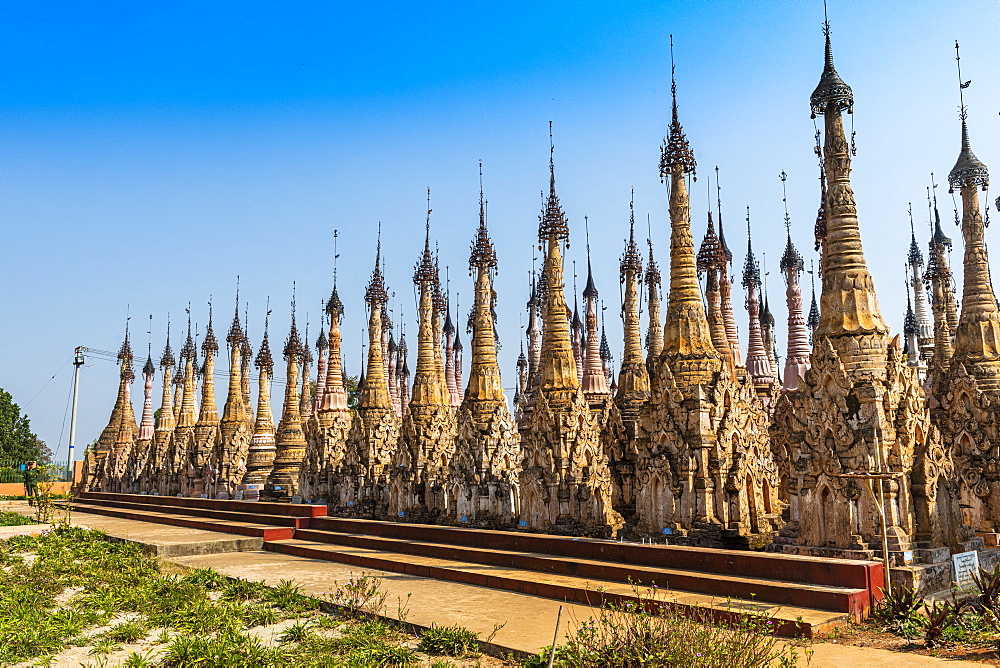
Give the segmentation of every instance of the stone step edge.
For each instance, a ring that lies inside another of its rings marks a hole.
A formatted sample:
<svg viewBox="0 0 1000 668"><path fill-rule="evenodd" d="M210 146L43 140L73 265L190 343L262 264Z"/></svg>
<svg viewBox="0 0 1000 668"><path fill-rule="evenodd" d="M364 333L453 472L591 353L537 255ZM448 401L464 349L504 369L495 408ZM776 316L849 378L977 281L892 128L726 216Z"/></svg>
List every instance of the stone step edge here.
<svg viewBox="0 0 1000 668"><path fill-rule="evenodd" d="M795 605L796 603L782 596L782 592L807 591L827 601L827 605L812 607L838 612L850 613L855 598L866 595L863 589L811 584L704 572L674 568L657 568L649 566L624 564L617 562L562 557L540 553L446 545L401 539L369 536L364 534L345 534L308 529L296 531L295 540L306 540L349 547L389 552L403 556L417 556L430 559L441 558L419 548L425 546L453 550L458 560L485 565L546 573L551 572L524 566L503 564L483 557L490 554L521 556L540 561L561 563L570 562L598 567L603 566L610 570L639 572L653 576L661 574L667 588L709 595L719 595L707 587L702 591L690 586L693 579L708 582L727 582L743 587L758 586L761 591L757 593L757 600L782 605ZM629 573L616 578L604 576L600 579L625 583L635 580ZM551 574L569 577L585 577L555 571ZM675 587L670 583L682 578L689 586L682 584ZM405 549L412 546L417 548L413 553ZM840 599L840 605L829 599Z"/></svg>
<svg viewBox="0 0 1000 668"><path fill-rule="evenodd" d="M358 555L336 552L330 544L294 539L264 542L265 550L291 555L337 562L368 568L509 591L540 597L591 605L595 603L594 596L613 603L638 603L635 597L608 592L488 575L447 567L411 564L370 555ZM822 610L812 610L819 615L828 617L827 621L815 624L799 619L794 620L772 615L771 619L777 622L775 633L783 637L813 637L848 625L850 613L839 613ZM735 623L752 613L740 610L713 608L678 602L666 602L662 604L687 614L699 609L712 621ZM749 607L761 605L748 600L726 599L732 604ZM535 591L524 591L525 586ZM701 596L693 592L683 592Z"/></svg>

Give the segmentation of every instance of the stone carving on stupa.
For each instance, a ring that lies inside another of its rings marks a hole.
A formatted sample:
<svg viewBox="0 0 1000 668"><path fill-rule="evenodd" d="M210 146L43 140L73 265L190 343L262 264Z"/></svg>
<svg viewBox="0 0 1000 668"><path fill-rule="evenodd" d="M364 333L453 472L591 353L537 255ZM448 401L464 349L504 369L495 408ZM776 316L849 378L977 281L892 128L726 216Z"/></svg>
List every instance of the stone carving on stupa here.
<svg viewBox="0 0 1000 668"><path fill-rule="evenodd" d="M824 24L825 64L822 76L809 101L813 114L824 116L825 200L820 235L822 291L820 316L810 366L795 391L783 392L778 400L771 429L772 447L782 468L782 484L789 497L788 521L775 548L787 552L870 559L882 547L882 533L878 512L865 488L866 480L842 476L879 473L887 479L871 483L885 502L889 554L896 565L913 556L916 560L935 559L937 547L955 545L959 536L956 498L948 488L954 465L930 419L916 370L907 366L897 338L891 339L880 312L871 276L864 257L850 176L852 150L845 134L841 112L853 110L853 93L834 68L828 23ZM916 580L927 573L914 567L907 572Z"/></svg>
<svg viewBox="0 0 1000 668"><path fill-rule="evenodd" d="M400 425L389 396L382 345L382 311L388 299L381 263L381 242L379 233L375 265L366 290L365 300L369 310L367 363L365 372L359 380L358 408L353 414L347 446L339 477L340 505L349 512L366 516L377 516L386 513L388 505L388 487L390 472L398 445Z"/></svg>
<svg viewBox="0 0 1000 668"><path fill-rule="evenodd" d="M420 260L415 267L413 280L419 291L417 359L409 406L399 431L399 444L393 459L388 504L389 516L420 520L434 519L447 511L446 489L449 473L449 462L454 451L456 426L452 404L455 391L453 346L455 329L450 316L450 307L444 304L446 320L442 331L448 340L443 359L437 323L443 314L436 308L435 295L440 275L430 250L430 208L428 191L428 208L425 226L425 244ZM442 361L446 376L441 375Z"/></svg>
<svg viewBox="0 0 1000 668"><path fill-rule="evenodd" d="M525 416L521 427L520 526L530 530L613 537L622 524L620 516L612 507L610 471L600 438L598 425L580 385L571 343L564 291L562 243L568 243L569 227L555 190L553 147L550 142L550 186L544 209L539 218L539 241L545 254L543 273L545 280L544 311L537 385L530 414Z"/></svg>
<svg viewBox="0 0 1000 668"><path fill-rule="evenodd" d="M468 383L457 417L457 430L454 453L450 460L447 486L449 519L457 523L495 528L512 527L519 513L518 480L520 469L520 438L504 394L497 357L497 340L493 313L496 294L493 288L493 280L497 270L497 258L487 227L485 205L481 187L480 192L480 221L477 235L472 244L469 265L475 277L474 301L472 317L472 354Z"/></svg>

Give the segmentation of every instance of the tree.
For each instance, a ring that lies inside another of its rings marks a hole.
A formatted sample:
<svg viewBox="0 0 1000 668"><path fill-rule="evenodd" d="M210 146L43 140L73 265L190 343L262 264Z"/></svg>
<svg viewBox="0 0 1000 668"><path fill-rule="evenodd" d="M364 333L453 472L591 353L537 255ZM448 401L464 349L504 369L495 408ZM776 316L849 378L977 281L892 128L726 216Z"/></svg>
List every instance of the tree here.
<svg viewBox="0 0 1000 668"><path fill-rule="evenodd" d="M19 406L13 402L12 395L0 388L0 458L10 461L47 460L50 455L48 448L31 430L29 420L26 415L22 415Z"/></svg>
<svg viewBox="0 0 1000 668"><path fill-rule="evenodd" d="M345 372L343 375L343 381L348 398L348 408L352 410L357 410L360 391L359 384L359 376L350 376Z"/></svg>

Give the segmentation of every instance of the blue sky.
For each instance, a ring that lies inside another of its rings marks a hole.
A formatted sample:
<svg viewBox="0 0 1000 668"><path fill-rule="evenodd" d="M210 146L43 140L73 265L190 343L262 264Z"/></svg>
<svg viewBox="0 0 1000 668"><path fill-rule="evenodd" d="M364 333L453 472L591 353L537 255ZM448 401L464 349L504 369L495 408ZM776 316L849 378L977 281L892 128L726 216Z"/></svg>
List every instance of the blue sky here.
<svg viewBox="0 0 1000 668"><path fill-rule="evenodd" d="M669 109L669 34L674 35L681 119L699 161L699 179L691 190L695 238L704 234L707 177L721 167L724 217L737 273L744 259L744 207L751 206L755 250L773 271L785 243L779 173L786 170L793 239L808 260L819 190L808 99L823 67L820 2L366 3L29 3L0 1L0 212L4 231L0 267L0 383L25 407L40 438L65 453L72 350L77 345L117 351L129 308L138 369L145 358L149 313L154 360L162 349L168 311L179 347L185 305L203 332L209 296L214 297L217 329L224 330L231 318L237 274L248 302L253 346L259 344L267 295L272 303L272 340L280 343L287 332L292 281L298 281L300 327L309 315L314 340L321 300L330 290L334 229L340 230L340 287L346 305L345 348L348 372L358 373L364 317L362 291L374 261L376 226L381 219L395 316L415 340L412 269L422 247L426 187L432 187L432 231L451 276L451 291L463 314L472 302L467 252L478 220L478 161L482 159L491 226L499 257L498 288L504 384L512 387L542 190L547 186L548 120L555 124L557 186L572 227L570 254L585 281L584 215L589 216L594 268L616 357L622 347L617 266L627 231L630 187L643 242L647 213L660 266L666 267L669 235L665 192L656 169ZM905 307L903 265L909 240L907 202L912 201L922 248L927 246L925 188L932 170L943 183L959 151L953 40L961 40L973 147L987 165L996 165L1000 54L995 50L999 6L983 2L836 2L829 6L838 71L855 90L858 153L853 174L864 243L885 316L898 332ZM94 358L82 372L78 445L89 443L107 421L117 384L114 364ZM784 285L774 270L767 282L783 349ZM961 264L960 232L948 223L957 247L952 263ZM951 198L940 188L942 214L951 220Z"/></svg>

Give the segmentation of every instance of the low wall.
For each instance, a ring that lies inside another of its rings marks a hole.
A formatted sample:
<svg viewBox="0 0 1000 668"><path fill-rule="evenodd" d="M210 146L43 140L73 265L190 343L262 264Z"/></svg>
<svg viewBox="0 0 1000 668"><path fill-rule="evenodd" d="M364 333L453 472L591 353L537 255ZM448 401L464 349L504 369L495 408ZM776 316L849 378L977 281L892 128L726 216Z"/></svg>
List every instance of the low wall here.
<svg viewBox="0 0 1000 668"><path fill-rule="evenodd" d="M0 483L0 496L22 496L25 494L24 485L21 483ZM69 492L72 482L56 482L52 484L51 493L62 494Z"/></svg>

